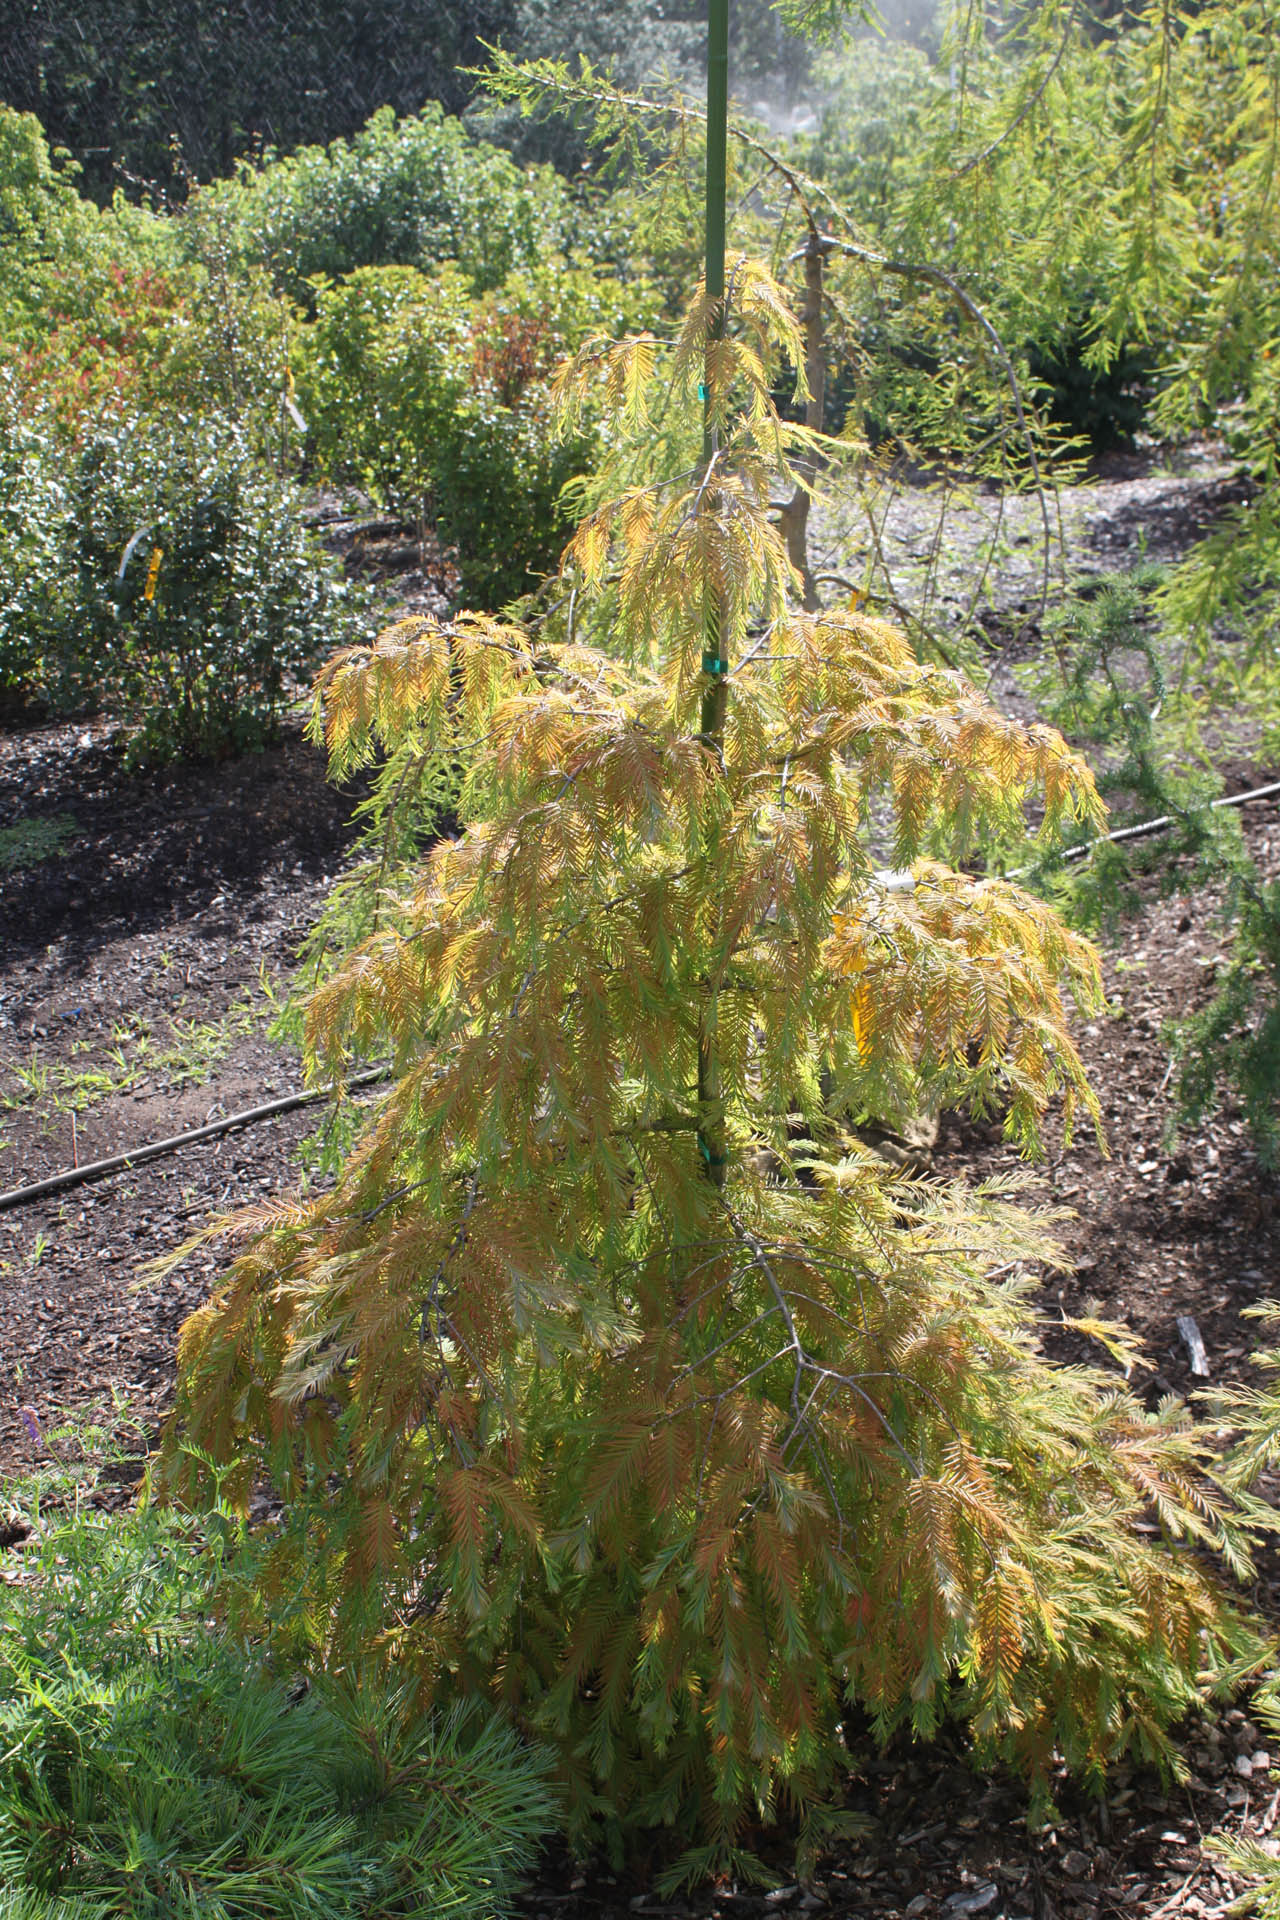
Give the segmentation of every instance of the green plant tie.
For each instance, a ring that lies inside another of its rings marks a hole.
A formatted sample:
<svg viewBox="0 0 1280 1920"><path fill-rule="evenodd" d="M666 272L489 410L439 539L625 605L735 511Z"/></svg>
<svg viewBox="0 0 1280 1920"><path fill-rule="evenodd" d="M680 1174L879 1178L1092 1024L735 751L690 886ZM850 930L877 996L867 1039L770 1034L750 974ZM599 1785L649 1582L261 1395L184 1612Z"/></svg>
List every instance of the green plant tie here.
<svg viewBox="0 0 1280 1920"><path fill-rule="evenodd" d="M728 660L714 652L704 651L702 658L702 670L706 673L712 675L723 675L728 672Z"/></svg>

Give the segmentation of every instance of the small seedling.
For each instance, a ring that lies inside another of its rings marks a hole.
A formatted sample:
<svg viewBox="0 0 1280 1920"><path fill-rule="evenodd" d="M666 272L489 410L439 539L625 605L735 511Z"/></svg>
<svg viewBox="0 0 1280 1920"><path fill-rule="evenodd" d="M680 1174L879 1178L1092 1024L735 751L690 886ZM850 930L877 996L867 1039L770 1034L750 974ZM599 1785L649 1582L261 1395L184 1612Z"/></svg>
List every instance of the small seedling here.
<svg viewBox="0 0 1280 1920"><path fill-rule="evenodd" d="M70 814L58 814L52 816L24 818L9 827L0 829L0 872L10 872L35 866L53 857L66 854L69 842L80 832L79 823Z"/></svg>
<svg viewBox="0 0 1280 1920"><path fill-rule="evenodd" d="M32 1105L41 1100L48 1094L50 1083L50 1067L40 1059L38 1050L33 1048L30 1060L26 1066L14 1062L10 1069L13 1077L17 1082L21 1091L3 1096L3 1104L10 1109Z"/></svg>

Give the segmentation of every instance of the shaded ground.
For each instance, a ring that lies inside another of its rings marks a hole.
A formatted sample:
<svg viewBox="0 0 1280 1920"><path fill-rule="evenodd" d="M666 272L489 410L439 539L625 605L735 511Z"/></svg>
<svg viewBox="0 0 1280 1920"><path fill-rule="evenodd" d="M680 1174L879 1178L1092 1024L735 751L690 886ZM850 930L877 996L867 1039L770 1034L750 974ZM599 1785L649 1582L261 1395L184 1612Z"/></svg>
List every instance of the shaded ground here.
<svg viewBox="0 0 1280 1920"><path fill-rule="evenodd" d="M256 1104L298 1085L296 1059L266 1036L271 994L293 970L297 949L350 845L352 799L325 784L323 758L294 732L283 746L224 766L131 774L102 728L53 727L0 737L0 829L33 815L74 821L63 854L0 877L0 1186L7 1189ZM158 1290L131 1291L138 1268L194 1230L212 1208L244 1204L297 1178L296 1147L318 1125L316 1113L304 1110L207 1143L119 1178L0 1216L0 1268L5 1334L0 1346L0 1472L36 1462L41 1454L18 1415L23 1404L48 1418L100 1416L118 1392L157 1418L170 1390L176 1330L204 1292L210 1263L198 1259Z"/></svg>
<svg viewBox="0 0 1280 1920"><path fill-rule="evenodd" d="M1064 1780L1056 1796L1060 1817L1035 1836L1027 1831L1025 1794L1014 1783L977 1776L944 1738L926 1750L904 1746L860 1767L848 1803L876 1823L869 1841L839 1851L807 1890L787 1881L771 1892L729 1888L688 1901L656 1897L637 1884L565 1868L528 1892L520 1911L531 1920L617 1920L635 1914L747 1920L773 1913L830 1915L835 1920L956 1920L973 1913L995 1920L1109 1920L1109 1916L1191 1916L1193 1920L1218 1920L1241 1884L1202 1849L1202 1839L1215 1831L1247 1831L1269 1843L1280 1802L1270 1780L1265 1742L1243 1712L1233 1711L1218 1725L1203 1722L1188 1730L1191 1770L1186 1786L1167 1792L1154 1779L1123 1767L1112 1772L1105 1801L1087 1799Z"/></svg>
<svg viewBox="0 0 1280 1920"><path fill-rule="evenodd" d="M223 767L130 774L108 730L74 725L0 733L0 1189L250 1106L296 1085L296 1059L266 1036L266 1018L351 840L351 798L326 786L320 756L294 732L280 748ZM645 1884L549 1863L523 1904L530 1919L575 1920L635 1913L754 1915L772 1911L1047 1920L1058 1914L1216 1917L1236 1887L1199 1848L1202 1834L1244 1828L1269 1842L1280 1802L1261 1730L1238 1709L1188 1730L1189 1782L1173 1790L1122 1768L1102 1804L1063 1787L1058 1825L1031 1839L1017 1785L976 1779L946 1745L891 1753L860 1771L850 1798L878 1821L872 1842L842 1851L813 1888L763 1895L724 1888L686 1905L653 1897ZM1076 1209L1063 1231L1075 1271L1049 1288L1046 1305L1075 1313L1091 1298L1139 1329L1151 1360L1151 1393L1195 1388L1176 1317L1196 1319L1214 1381L1247 1378L1251 1337L1239 1309L1280 1291L1280 1208L1239 1124L1228 1112L1168 1150L1169 1054L1161 1027L1208 996L1222 946L1211 897L1148 899L1107 958L1112 1013L1084 1029L1081 1048L1104 1109L1111 1158L1083 1139L1067 1152L1055 1138L1031 1196ZM164 1286L132 1291L139 1266L168 1250L215 1208L255 1200L297 1179L297 1147L318 1121L305 1111L242 1130L120 1177L0 1214L0 1519L4 1479L46 1458L41 1435L63 1415L102 1418L118 1396L153 1430L170 1395L176 1330L205 1291L213 1258L197 1258ZM1176 553L1231 495L1219 469L1169 476L1141 469L1071 503L1082 567L1111 565L1146 530L1153 546ZM997 1132L949 1117L938 1144L939 1171L982 1175L1010 1164ZM62 852L4 872L5 828L63 818ZM1280 811L1274 802L1248 808L1244 826L1266 872L1280 871ZM23 1550L0 1531L0 1576ZM1270 1574L1256 1598L1280 1613ZM1270 770L1255 766L1231 784L1261 783ZM410 599L435 591L424 576Z"/></svg>

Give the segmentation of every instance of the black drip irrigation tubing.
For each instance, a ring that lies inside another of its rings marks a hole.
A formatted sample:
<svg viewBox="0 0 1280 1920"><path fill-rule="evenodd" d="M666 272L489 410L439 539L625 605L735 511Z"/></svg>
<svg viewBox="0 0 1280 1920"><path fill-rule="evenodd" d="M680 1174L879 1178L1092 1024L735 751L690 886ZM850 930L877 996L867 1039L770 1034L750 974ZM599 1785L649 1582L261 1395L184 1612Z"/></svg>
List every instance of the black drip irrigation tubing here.
<svg viewBox="0 0 1280 1920"><path fill-rule="evenodd" d="M1147 821L1124 827L1063 850L1062 857L1065 862L1088 857L1096 847L1107 843L1117 844L1166 831L1176 823L1176 816L1162 815ZM1280 795L1280 782L1275 782L1237 794L1221 796L1209 803L1212 809L1232 808L1251 802ZM1001 879L1017 879L1033 871L1032 867L1024 866L1000 875Z"/></svg>
<svg viewBox="0 0 1280 1920"><path fill-rule="evenodd" d="M1176 823L1175 816L1163 815L1097 837L1093 840L1064 850L1063 860L1072 860L1087 857L1097 845L1108 843L1119 843L1165 831ZM1212 809L1229 808L1280 795L1280 782L1275 782L1243 793L1216 798L1209 804ZM1031 869L1022 868L1017 873L1025 873ZM1016 877L1012 873L1007 878Z"/></svg>
<svg viewBox="0 0 1280 1920"><path fill-rule="evenodd" d="M58 1172L42 1180L0 1194L0 1213L84 1184L93 1183L237 1129L332 1097L333 1088L303 1090L220 1118L187 1132L145 1144L117 1155ZM366 1071L345 1083L346 1090L353 1091L374 1086L390 1078L390 1068L384 1067Z"/></svg>
<svg viewBox="0 0 1280 1920"><path fill-rule="evenodd" d="M330 1097L333 1089L312 1089L281 1097L253 1108L242 1110L181 1134L145 1144L122 1154L62 1171L37 1182L0 1193L0 1212L11 1210L80 1185L92 1183L264 1119L291 1111ZM1101 843L1118 843L1161 832L1175 824L1174 816L1165 815L1102 835L1089 842L1064 850L1064 860L1084 858ZM1241 793L1217 798L1210 805L1215 808L1234 807L1280 795L1280 781ZM380 1084L390 1077L391 1069L385 1066L362 1073L345 1084L352 1092ZM1031 870L1021 867L1001 877L1013 879Z"/></svg>

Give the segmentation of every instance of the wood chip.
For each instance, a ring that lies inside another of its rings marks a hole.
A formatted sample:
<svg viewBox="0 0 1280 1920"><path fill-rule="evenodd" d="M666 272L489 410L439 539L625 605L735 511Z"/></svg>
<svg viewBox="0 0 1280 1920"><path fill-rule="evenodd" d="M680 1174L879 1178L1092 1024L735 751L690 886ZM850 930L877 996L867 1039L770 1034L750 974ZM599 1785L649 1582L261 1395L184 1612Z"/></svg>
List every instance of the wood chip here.
<svg viewBox="0 0 1280 1920"><path fill-rule="evenodd" d="M1209 1377L1210 1371L1205 1347L1195 1319L1189 1315L1178 1315L1176 1322L1178 1332L1188 1353L1192 1373L1203 1378Z"/></svg>

